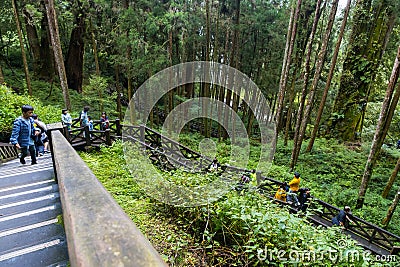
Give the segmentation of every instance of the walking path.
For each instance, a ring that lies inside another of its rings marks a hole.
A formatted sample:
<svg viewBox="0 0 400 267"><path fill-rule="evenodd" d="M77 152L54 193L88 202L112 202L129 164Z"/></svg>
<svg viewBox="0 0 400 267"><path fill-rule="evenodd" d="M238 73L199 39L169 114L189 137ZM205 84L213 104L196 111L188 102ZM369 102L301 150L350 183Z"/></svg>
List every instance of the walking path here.
<svg viewBox="0 0 400 267"><path fill-rule="evenodd" d="M47 154L38 158L38 164L32 166L29 156L25 165L20 164L18 159L13 160L0 165L0 266L67 266L68 258L66 239L64 230L61 221L62 213L58 186L54 178L54 174L51 155Z"/></svg>

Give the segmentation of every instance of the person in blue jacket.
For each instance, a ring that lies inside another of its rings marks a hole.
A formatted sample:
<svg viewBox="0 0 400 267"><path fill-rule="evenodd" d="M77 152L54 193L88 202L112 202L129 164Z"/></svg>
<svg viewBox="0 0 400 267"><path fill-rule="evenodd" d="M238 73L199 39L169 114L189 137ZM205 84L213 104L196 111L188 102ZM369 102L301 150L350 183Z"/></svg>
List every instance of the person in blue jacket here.
<svg viewBox="0 0 400 267"><path fill-rule="evenodd" d="M26 164L25 158L28 154L28 149L31 156L31 164L37 164L36 156L36 152L34 142L34 137L39 135L40 131L34 128L34 121L32 117L34 109L31 105L23 105L21 108L22 112L22 116L18 117L14 122L12 132L10 139L10 143L16 146L16 148L21 150L20 164Z"/></svg>
<svg viewBox="0 0 400 267"><path fill-rule="evenodd" d="M349 225L349 223L353 223L353 222L349 217L350 213L351 215L351 210L349 206L345 206L343 210L340 210L339 214L336 216L332 218L332 224L334 225L344 227L342 228L347 229Z"/></svg>

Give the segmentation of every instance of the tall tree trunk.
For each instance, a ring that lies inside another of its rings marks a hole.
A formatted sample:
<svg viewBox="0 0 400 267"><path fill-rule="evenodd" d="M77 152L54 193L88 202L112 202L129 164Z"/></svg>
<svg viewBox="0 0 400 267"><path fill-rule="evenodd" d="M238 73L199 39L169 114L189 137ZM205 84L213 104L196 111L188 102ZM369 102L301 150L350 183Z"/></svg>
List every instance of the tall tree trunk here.
<svg viewBox="0 0 400 267"><path fill-rule="evenodd" d="M54 6L54 0L45 0L46 11L48 20L51 39L52 45L53 47L55 60L58 71L61 87L62 89L65 106L69 110L71 110L71 106L70 102L68 86L65 68L63 58L60 40L59 35L58 24Z"/></svg>
<svg viewBox="0 0 400 267"><path fill-rule="evenodd" d="M236 8L235 13L234 28L232 44L232 48L230 56L229 64L231 67L235 67L235 62L237 55L237 47L239 35L240 12L240 0L236 0L235 3ZM227 91L225 104L229 106L231 106L232 94L232 92L229 88ZM226 110L224 120L224 125L228 125L231 118L229 115L231 111ZM234 77L232 75L228 75L230 80L229 84L233 84L232 82ZM228 139L228 133L226 130L224 133L224 139Z"/></svg>
<svg viewBox="0 0 400 267"><path fill-rule="evenodd" d="M315 10L315 14L311 32L309 38L306 48L307 53L306 56L304 69L302 74L303 80L302 92L298 110L293 142L293 148L291 158L290 169L293 169L298 157L298 138L299 140L301 122L302 120L304 107L307 95L307 89L309 81L310 69L310 64L312 51L314 40L314 38L319 20L320 16L320 12L321 0L318 0Z"/></svg>
<svg viewBox="0 0 400 267"><path fill-rule="evenodd" d="M328 45L335 17L337 10L339 0L334 0L332 4L331 11L329 17L328 23L323 39L322 45L318 54L317 62L312 83L311 89L310 89L304 116L302 117L300 129L298 136L297 142L294 147L297 149L293 149L291 165L291 170L296 165L307 126L307 122L309 121L313 105L316 90L317 90L318 81L319 81L324 63Z"/></svg>
<svg viewBox="0 0 400 267"><path fill-rule="evenodd" d="M99 64L97 48L97 44L96 40L93 26L91 17L89 20L89 25L92 44L94 60L95 60L95 65L96 75L99 76L100 76L100 68Z"/></svg>
<svg viewBox="0 0 400 267"><path fill-rule="evenodd" d="M381 112L378 121L374 137L372 142L370 151L364 171L359 191L356 208L362 208L364 201L365 196L369 181L372 175L373 169L376 163L377 158L379 154L383 141L385 137L385 124L390 124L390 121L388 121L388 117L393 94L394 88L398 80L400 71L400 46L399 46L392 72L387 88L385 97L383 102ZM393 102L392 106L398 104Z"/></svg>
<svg viewBox="0 0 400 267"><path fill-rule="evenodd" d="M51 81L56 73L55 64L55 58L53 48L51 45L51 39L49 25L49 21L47 15L45 4L44 1L41 1L41 6L44 10L41 22L40 43L40 59L39 66L40 70L39 77L46 80Z"/></svg>
<svg viewBox="0 0 400 267"><path fill-rule="evenodd" d="M400 187L391 205L388 210L386 217L382 222L382 224L386 226L388 225L397 206L399 202L400 198Z"/></svg>
<svg viewBox="0 0 400 267"><path fill-rule="evenodd" d="M84 38L83 37L85 33L86 23L85 24L86 17L86 13L82 6L81 0L77 0L78 5L77 12L75 15L74 29L72 30L69 45L66 61L66 72L68 84L69 88L76 90L78 93L82 93L83 71L84 42Z"/></svg>
<svg viewBox="0 0 400 267"><path fill-rule="evenodd" d="M346 25L351 3L351 0L348 0L345 9L344 15L341 26L338 38L332 58L330 68L327 79L323 94L321 99L319 108L317 113L317 117L315 121L313 130L309 144L305 152L311 152L316 137L323 112L326 102L327 97L331 83L334 73L339 52L341 43Z"/></svg>
<svg viewBox="0 0 400 267"><path fill-rule="evenodd" d="M288 36L287 41L291 40L290 41L288 46L286 43L286 47L288 48L287 54L285 50L285 56L283 64L281 76L279 86L279 90L277 102L278 102L275 119L276 125L275 130L275 134L274 138L272 142L270 154L270 159L273 159L276 149L276 147L280 130L281 118L283 108L284 98L286 91L286 85L288 77L291 61L291 57L293 52L295 40L296 39L297 23L299 16L302 0L298 0L297 3L296 9L294 13L292 12L291 18L289 23L289 25L291 21L293 25L288 27L288 35L290 35L290 39Z"/></svg>
<svg viewBox="0 0 400 267"><path fill-rule="evenodd" d="M343 64L343 69L340 81L340 87L335 102L333 113L340 115L329 123L328 128L331 135L343 141L359 141L362 129L360 121L367 104L370 88L382 59L383 51L385 51L387 40L387 36L391 28L393 16L393 6L387 1L358 0L356 4L353 19L353 26L349 41L349 45L347 49L347 54Z"/></svg>
<svg viewBox="0 0 400 267"><path fill-rule="evenodd" d="M27 85L29 95L32 96L32 90L29 72L27 60L24 47L23 39L20 21L18 12L15 0L12 0L12 4L14 13L14 17L15 17L18 35L23 62L25 77Z"/></svg>
<svg viewBox="0 0 400 267"><path fill-rule="evenodd" d="M120 73L119 66L117 63L115 66L115 76L116 82L117 100L117 111L119 119L122 120L123 116L122 118L121 100L121 96L120 79ZM135 104L131 105L134 106L134 105Z"/></svg>
<svg viewBox="0 0 400 267"><path fill-rule="evenodd" d="M37 75L40 73L40 44L34 21L34 20L31 15L27 10L25 6L23 9L26 33L30 48L30 52L32 57L32 63L34 74Z"/></svg>
<svg viewBox="0 0 400 267"><path fill-rule="evenodd" d="M0 65L0 84L3 84L5 81L2 69L1 64Z"/></svg>
<svg viewBox="0 0 400 267"><path fill-rule="evenodd" d="M126 57L128 61L127 66L126 64L127 78L127 93L128 101L132 100L133 94L133 89L132 91L133 86L132 69L132 64L130 63L132 59L132 47L128 42L127 46ZM129 10L130 6L129 0L123 0L123 5L124 9ZM129 109L130 115L130 117L134 119L135 116L134 111L134 107ZM127 40L129 40L129 30L126 30L125 33ZM151 112L151 116L153 116L153 112ZM152 121L153 123L153 117L151 117Z"/></svg>
<svg viewBox="0 0 400 267"><path fill-rule="evenodd" d="M399 158L396 164L395 168L392 173L382 193L382 197L386 199L396 179L398 173L400 169L400 158Z"/></svg>
<svg viewBox="0 0 400 267"><path fill-rule="evenodd" d="M203 94L204 99L202 103L203 105L202 109L203 111L203 119L204 131L205 137L210 137L211 133L209 122L210 121L207 117L207 112L210 95L210 85L207 81L207 83L204 83L204 96ZM210 60L210 49L211 45L210 34L210 7L209 0L205 0L206 6L206 46L205 57L205 61L209 62ZM209 77L210 73L209 74L209 69L206 69L205 72L206 77L205 77L208 81Z"/></svg>

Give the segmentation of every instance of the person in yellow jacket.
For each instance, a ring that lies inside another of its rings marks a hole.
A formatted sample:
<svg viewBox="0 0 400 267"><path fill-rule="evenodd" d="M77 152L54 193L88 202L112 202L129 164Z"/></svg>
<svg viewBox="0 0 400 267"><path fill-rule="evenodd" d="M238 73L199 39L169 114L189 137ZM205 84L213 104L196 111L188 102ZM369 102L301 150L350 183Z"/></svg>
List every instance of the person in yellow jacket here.
<svg viewBox="0 0 400 267"><path fill-rule="evenodd" d="M286 190L286 186L284 182L283 184L281 184L275 195L275 199L277 199L281 201L286 202L286 197L287 193Z"/></svg>
<svg viewBox="0 0 400 267"><path fill-rule="evenodd" d="M299 190L300 184L300 174L297 172L295 172L294 175L294 177L289 183L290 190L295 193Z"/></svg>
<svg viewBox="0 0 400 267"><path fill-rule="evenodd" d="M294 206L300 205L300 204L297 197L297 193L299 189L300 185L300 175L298 172L294 172L294 177L289 183L290 190L288 195L289 197L288 202L289 200L289 199L296 205Z"/></svg>

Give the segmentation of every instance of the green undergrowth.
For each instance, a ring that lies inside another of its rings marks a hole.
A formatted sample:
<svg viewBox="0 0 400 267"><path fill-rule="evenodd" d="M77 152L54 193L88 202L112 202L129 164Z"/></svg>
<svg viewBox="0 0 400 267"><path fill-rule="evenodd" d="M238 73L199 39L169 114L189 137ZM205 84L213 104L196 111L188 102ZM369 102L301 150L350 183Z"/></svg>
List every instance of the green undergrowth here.
<svg viewBox="0 0 400 267"><path fill-rule="evenodd" d="M284 208L278 206L265 197L252 187L242 191L231 191L219 200L204 206L192 207L175 207L157 201L145 194L133 178L126 167L121 143L117 142L110 148L103 147L99 152L79 153L98 178L159 252L167 263L172 266L309 266L391 266L369 261L371 257L346 236L337 228L325 229L311 226L304 218L291 214ZM289 179L291 175L284 166L275 165L269 169L268 175ZM313 185L312 179L305 179L305 184ZM189 176L185 174L177 180L182 181ZM143 164L143 169L137 172L147 173ZM299 166L306 178L307 172ZM179 175L178 171L172 175ZM281 148L277 153L282 153Z"/></svg>
<svg viewBox="0 0 400 267"><path fill-rule="evenodd" d="M0 85L0 127L0 142L3 138L3 142L8 142L9 136L11 132L14 120L22 114L21 110L21 106L26 104L30 105L34 107L34 113L38 114L39 118L43 121L47 123L51 123L55 122L60 121L61 112L56 108L50 105L46 105L41 102L35 98L30 97L26 95L18 95L12 92L12 90L6 86Z"/></svg>
<svg viewBox="0 0 400 267"><path fill-rule="evenodd" d="M302 177L301 186L310 188L313 196L340 208L346 206L355 207L361 180L371 144L367 142L361 145L349 147L342 144L333 139L318 138L315 142L313 149L309 154L304 152L309 142L305 141L295 169L300 172ZM383 146L379 159L372 175L366 196L364 207L360 210L353 209L354 214L374 224L381 226L381 222L384 218L400 185L400 181L395 182L387 199L382 198L381 195L400 155L400 151L392 147ZM287 146L283 146L283 140L279 139L273 166L263 171L263 175L282 181L289 182L293 176L289 169L293 143L289 141ZM213 139L216 143L217 156L221 163L227 163L230 156L230 144ZM201 134L182 134L179 141L197 151L202 138ZM257 141L250 140L250 161L247 168L256 168L261 149ZM400 213L396 211L386 230L400 236L400 225L396 222L400 221Z"/></svg>

